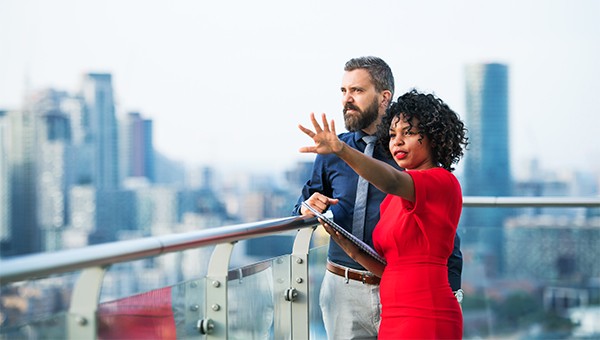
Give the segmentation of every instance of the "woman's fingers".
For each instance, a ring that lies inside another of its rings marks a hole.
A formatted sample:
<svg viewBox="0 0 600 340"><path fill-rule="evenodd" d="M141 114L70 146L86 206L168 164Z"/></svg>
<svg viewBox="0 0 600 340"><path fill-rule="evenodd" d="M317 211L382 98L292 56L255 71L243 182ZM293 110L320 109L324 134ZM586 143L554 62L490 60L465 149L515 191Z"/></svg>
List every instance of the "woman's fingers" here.
<svg viewBox="0 0 600 340"><path fill-rule="evenodd" d="M336 137L335 124L333 120L329 124L325 113L322 113L322 120L323 128L316 119L314 112L311 112L310 117L311 122L314 128L314 131L299 124L298 127L302 132L311 138L315 142L315 146L307 146L299 148L299 152L304 153L322 153L324 154L333 152L332 145L335 137L330 137L332 132Z"/></svg>
<svg viewBox="0 0 600 340"><path fill-rule="evenodd" d="M298 126L300 130L310 137L311 138L313 138L316 134L311 130L307 128L306 128L300 124Z"/></svg>
<svg viewBox="0 0 600 340"><path fill-rule="evenodd" d="M314 113L311 112L310 117L312 123L316 133L322 132L323 130L317 121L315 117Z"/></svg>
<svg viewBox="0 0 600 340"><path fill-rule="evenodd" d="M299 129L307 135L312 138L318 134L322 132L326 132L327 133L331 132L335 134L335 124L333 119L330 124L327 120L326 113L322 113L322 122L323 128L316 119L314 113L310 113L310 119L313 125L315 132L305 127L300 124L298 125Z"/></svg>
<svg viewBox="0 0 600 340"><path fill-rule="evenodd" d="M330 224L324 223L320 218L319 221L326 231L332 236L334 236L334 230L328 225Z"/></svg>
<svg viewBox="0 0 600 340"><path fill-rule="evenodd" d="M322 113L321 118L322 118L323 130L327 132L330 130L329 125L327 121L327 118L325 113Z"/></svg>
<svg viewBox="0 0 600 340"><path fill-rule="evenodd" d="M337 135L335 127L335 122L332 118L331 123L331 132L336 135Z"/></svg>

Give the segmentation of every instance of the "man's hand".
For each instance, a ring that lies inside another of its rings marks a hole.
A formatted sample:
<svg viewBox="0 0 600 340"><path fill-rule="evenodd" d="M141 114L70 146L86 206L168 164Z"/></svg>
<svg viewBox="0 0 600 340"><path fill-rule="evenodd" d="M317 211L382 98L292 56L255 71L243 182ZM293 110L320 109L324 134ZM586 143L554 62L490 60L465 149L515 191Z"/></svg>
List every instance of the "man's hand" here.
<svg viewBox="0 0 600 340"><path fill-rule="evenodd" d="M333 199L326 196L320 193L316 192L309 197L305 202L309 205L314 208L320 212L324 212L328 209L330 205L339 203L339 199ZM300 211L301 215L314 215L312 212L303 206L302 205Z"/></svg>

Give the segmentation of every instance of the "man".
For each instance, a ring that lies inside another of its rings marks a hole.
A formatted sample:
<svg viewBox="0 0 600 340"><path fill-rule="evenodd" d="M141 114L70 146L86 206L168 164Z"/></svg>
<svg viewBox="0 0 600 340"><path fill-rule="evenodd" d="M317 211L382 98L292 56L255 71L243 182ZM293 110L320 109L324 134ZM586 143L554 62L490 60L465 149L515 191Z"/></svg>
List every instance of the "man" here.
<svg viewBox="0 0 600 340"><path fill-rule="evenodd" d="M325 328L329 339L376 339L380 320L379 279L350 258L335 242L329 242L328 262L320 293L320 302ZM350 59L345 65L341 89L344 120L346 129L350 132L340 133L339 138L351 147L363 152L367 146L362 137L374 135L381 120L392 100L394 89L394 79L390 67L380 58L369 56ZM301 203L305 202L321 212L331 209L336 223L348 229L349 233L356 228L353 223L359 177L350 167L335 155L316 155L311 177L304 186L294 210L294 214L311 214ZM379 218L379 208L385 194L369 184L366 200L366 211L362 240L372 247L372 233ZM457 234L453 253L448 262L449 281L454 292L460 289L462 265L462 256L459 248L460 242ZM398 167L391 157L386 156L387 148L377 144L373 152L373 157Z"/></svg>

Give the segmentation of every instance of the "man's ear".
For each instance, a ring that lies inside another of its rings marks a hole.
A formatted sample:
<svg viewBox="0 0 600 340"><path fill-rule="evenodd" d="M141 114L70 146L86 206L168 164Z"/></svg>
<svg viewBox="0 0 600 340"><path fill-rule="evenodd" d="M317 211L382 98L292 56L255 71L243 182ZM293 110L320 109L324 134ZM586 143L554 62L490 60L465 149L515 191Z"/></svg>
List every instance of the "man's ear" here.
<svg viewBox="0 0 600 340"><path fill-rule="evenodd" d="M381 104L383 107L383 108L387 109L390 104L392 100L392 95L391 91L387 90L384 90L382 93L382 99Z"/></svg>

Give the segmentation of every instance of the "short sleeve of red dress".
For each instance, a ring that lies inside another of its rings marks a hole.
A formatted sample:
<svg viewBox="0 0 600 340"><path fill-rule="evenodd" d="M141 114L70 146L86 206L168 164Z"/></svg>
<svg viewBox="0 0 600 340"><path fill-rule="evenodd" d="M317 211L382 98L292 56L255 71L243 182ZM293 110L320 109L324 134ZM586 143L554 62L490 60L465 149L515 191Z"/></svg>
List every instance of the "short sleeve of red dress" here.
<svg viewBox="0 0 600 340"><path fill-rule="evenodd" d="M431 248L431 255L448 257L452 251L454 238L462 209L462 194L460 184L454 175L446 169L440 168L434 168L426 170L407 171L414 181L415 189L415 203L402 199L403 205L407 208L409 212L417 216L422 222L430 242L439 245L443 245L443 247L435 247ZM436 254L438 248L441 253Z"/></svg>
<svg viewBox="0 0 600 340"><path fill-rule="evenodd" d="M388 195L381 204L381 218L375 232L380 235L375 242L377 250L381 253L393 250L392 257L401 256L423 255L428 251L431 256L448 257L453 249L453 241L462 208L462 194L459 182L452 173L442 168L434 168L425 170L412 170L406 171L413 180L415 188L415 201L412 202L393 195Z"/></svg>
<svg viewBox="0 0 600 340"><path fill-rule="evenodd" d="M449 219L457 224L462 207L462 194L460 184L454 175L450 172L442 168L433 168L426 170L421 170L405 171L412 177L415 187L415 203L403 199L403 204L409 209L412 207L417 214L421 214L425 210L432 208L439 210L445 210L453 215Z"/></svg>

